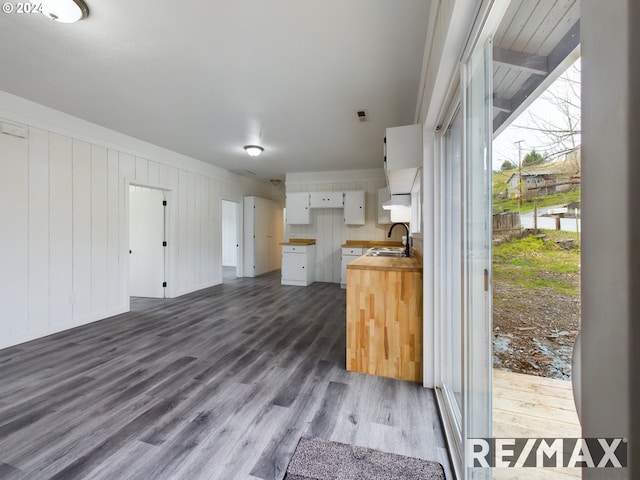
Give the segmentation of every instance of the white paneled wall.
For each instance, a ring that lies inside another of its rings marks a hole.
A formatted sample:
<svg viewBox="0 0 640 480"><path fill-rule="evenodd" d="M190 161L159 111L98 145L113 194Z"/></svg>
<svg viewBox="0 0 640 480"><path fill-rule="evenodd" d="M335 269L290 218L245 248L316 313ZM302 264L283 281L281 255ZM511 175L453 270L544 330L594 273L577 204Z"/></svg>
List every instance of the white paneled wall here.
<svg viewBox="0 0 640 480"><path fill-rule="evenodd" d="M13 117L0 109L0 121L25 126L29 131L26 139L0 133L0 348L15 344L123 312L128 310L128 184L167 189L170 260L167 271L168 291L174 296L221 283L222 240L221 235L221 198L240 200L247 194L271 198L271 185L236 176L215 167L176 154L175 166L171 164L172 153L149 145L150 152L161 152L162 161L154 161L129 152L122 145L132 144L134 153L147 144L99 127L29 103L29 113L42 112L50 128L40 128L46 121L37 119L28 125L24 116ZM68 131L77 124L91 132L91 139L83 132L76 137ZM120 139L116 147L113 141L114 136ZM23 105L12 96L15 105Z"/></svg>
<svg viewBox="0 0 640 480"><path fill-rule="evenodd" d="M378 225L377 190L386 185L383 168L378 169L288 174L286 180L286 192L293 192L365 190L365 226L344 225L343 209L311 209L311 225L286 225L285 238L316 238L316 281L323 282L340 283L341 253L341 245L348 240L388 240L387 233L390 225ZM399 229L395 229L391 240L399 241L401 236Z"/></svg>

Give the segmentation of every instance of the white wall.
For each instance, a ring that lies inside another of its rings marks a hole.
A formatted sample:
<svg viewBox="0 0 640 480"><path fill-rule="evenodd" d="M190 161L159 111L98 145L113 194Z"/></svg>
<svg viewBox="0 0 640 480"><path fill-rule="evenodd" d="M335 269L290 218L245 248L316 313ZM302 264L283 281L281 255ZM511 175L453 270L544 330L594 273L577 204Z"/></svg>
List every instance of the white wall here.
<svg viewBox="0 0 640 480"><path fill-rule="evenodd" d="M26 126L28 139L0 134L0 226L0 272L0 348L15 344L113 315L128 310L128 182L169 189L170 262L167 277L169 293L179 295L221 282L221 197L242 201L243 195L258 195L269 198L273 190L269 184L249 180L204 163L121 134L0 91L0 121Z"/></svg>
<svg viewBox="0 0 640 480"><path fill-rule="evenodd" d="M640 171L637 166L639 146L637 127L640 113L637 61L637 43L632 40L640 19L640 9L636 0L621 0L614 2L583 0L581 4L582 99L582 270L581 397L583 437L629 437L629 457L633 469L584 469L583 479L621 479L640 478L638 406L638 364L633 362L634 352L638 351L639 316L638 291L640 272L637 189L640 182Z"/></svg>
<svg viewBox="0 0 640 480"><path fill-rule="evenodd" d="M365 226L344 225L343 209L311 209L311 225L286 225L284 238L316 238L316 281L340 283L341 245L348 240L388 240L387 233L390 225L377 225L377 190L386 185L383 168L377 169L288 174L286 178L286 193L294 192L365 190ZM399 241L401 236L400 230L396 229L391 240Z"/></svg>

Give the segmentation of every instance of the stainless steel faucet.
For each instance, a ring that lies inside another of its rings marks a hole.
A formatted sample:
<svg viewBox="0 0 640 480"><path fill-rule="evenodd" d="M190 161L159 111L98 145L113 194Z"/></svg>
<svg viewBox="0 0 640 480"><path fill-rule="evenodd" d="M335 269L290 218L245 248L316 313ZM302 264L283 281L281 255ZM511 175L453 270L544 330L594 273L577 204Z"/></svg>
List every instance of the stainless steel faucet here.
<svg viewBox="0 0 640 480"><path fill-rule="evenodd" d="M388 238L390 238L392 234L393 228L399 225L400 225L404 227L406 231L406 236L405 255L406 257L410 257L411 252L410 239L410 231L408 225L404 223L396 223L392 224L388 233Z"/></svg>

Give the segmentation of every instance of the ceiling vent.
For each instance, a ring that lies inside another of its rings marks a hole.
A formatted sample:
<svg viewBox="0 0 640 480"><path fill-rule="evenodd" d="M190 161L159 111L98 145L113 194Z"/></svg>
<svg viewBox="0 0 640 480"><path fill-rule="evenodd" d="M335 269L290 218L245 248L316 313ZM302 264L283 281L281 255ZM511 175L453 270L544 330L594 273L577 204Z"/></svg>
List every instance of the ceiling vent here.
<svg viewBox="0 0 640 480"><path fill-rule="evenodd" d="M366 110L360 110L356 112L359 121L364 122L368 121L368 114Z"/></svg>
<svg viewBox="0 0 640 480"><path fill-rule="evenodd" d="M230 172L240 176L254 176L257 174L254 172L249 170L243 169L233 169L228 171L230 171Z"/></svg>

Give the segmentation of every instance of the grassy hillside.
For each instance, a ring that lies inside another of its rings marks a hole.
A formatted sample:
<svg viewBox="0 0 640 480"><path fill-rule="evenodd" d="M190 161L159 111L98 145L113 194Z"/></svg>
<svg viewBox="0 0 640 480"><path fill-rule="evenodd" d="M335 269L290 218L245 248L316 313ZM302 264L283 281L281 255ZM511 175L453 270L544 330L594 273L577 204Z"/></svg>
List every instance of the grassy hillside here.
<svg viewBox="0 0 640 480"><path fill-rule="evenodd" d="M518 211L519 205L518 199L497 199L496 196L501 193L506 191L507 187L506 183L513 173L517 174L519 170L515 169L514 170L500 171L493 172L492 180L493 206L493 212L512 211ZM550 206L566 204L580 200L580 192L579 185L576 185L574 190L567 192L544 196L535 197L531 199L523 199L523 204L520 211L525 212L533 210L536 203L538 208ZM537 171L550 171L559 174L571 175L575 174L575 162L571 161L559 162L539 165L523 169L523 172L534 173Z"/></svg>

